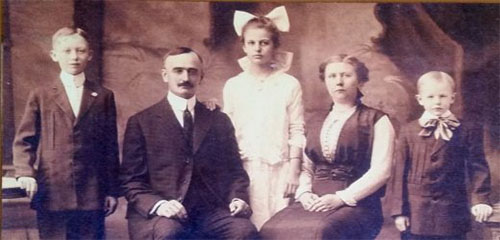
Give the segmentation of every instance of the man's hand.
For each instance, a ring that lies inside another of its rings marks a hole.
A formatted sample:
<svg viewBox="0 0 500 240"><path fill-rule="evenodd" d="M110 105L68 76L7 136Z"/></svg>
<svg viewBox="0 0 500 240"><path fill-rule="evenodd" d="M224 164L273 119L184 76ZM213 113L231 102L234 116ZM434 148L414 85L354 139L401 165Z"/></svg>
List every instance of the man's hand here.
<svg viewBox="0 0 500 240"><path fill-rule="evenodd" d="M475 204L471 209L471 213L475 216L475 220L480 223L486 221L493 212L493 211L492 207L486 204Z"/></svg>
<svg viewBox="0 0 500 240"><path fill-rule="evenodd" d="M231 216L249 216L250 213L251 215L251 210L249 206L245 201L238 199L233 199L229 205L229 209L231 213Z"/></svg>
<svg viewBox="0 0 500 240"><path fill-rule="evenodd" d="M408 217L406 216L397 216L394 221L396 227L400 232L407 231L410 225L410 221Z"/></svg>
<svg viewBox="0 0 500 240"><path fill-rule="evenodd" d="M161 204L156 211L157 216L163 216L169 218L177 218L180 220L186 220L188 216L186 210L182 204L176 200L171 200L169 201Z"/></svg>
<svg viewBox="0 0 500 240"><path fill-rule="evenodd" d="M301 194L298 200L302 205L304 209L304 210L311 211L310 209L313 204L319 197L319 196L313 193L309 192L304 192L306 193Z"/></svg>
<svg viewBox="0 0 500 240"><path fill-rule="evenodd" d="M108 216L114 213L117 207L118 203L118 199L112 196L106 196L105 199L104 208L105 212L105 216Z"/></svg>
<svg viewBox="0 0 500 240"><path fill-rule="evenodd" d="M325 194L314 201L311 207L310 206L310 211L319 212L323 212L340 208L342 206L345 204L341 198L335 194Z"/></svg>
<svg viewBox="0 0 500 240"><path fill-rule="evenodd" d="M16 180L20 183L22 189L24 189L29 197L31 200L36 193L38 189L36 180L34 178L30 177L20 177Z"/></svg>

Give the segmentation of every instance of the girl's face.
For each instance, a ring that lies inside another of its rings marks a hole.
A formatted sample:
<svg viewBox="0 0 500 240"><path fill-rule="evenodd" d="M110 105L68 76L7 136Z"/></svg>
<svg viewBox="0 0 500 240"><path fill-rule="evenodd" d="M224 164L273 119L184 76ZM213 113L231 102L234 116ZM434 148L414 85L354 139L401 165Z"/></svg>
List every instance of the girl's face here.
<svg viewBox="0 0 500 240"><path fill-rule="evenodd" d="M325 83L329 93L335 103L345 103L350 104L355 103L359 84L355 70L353 66L349 64L341 62L335 62L327 65L325 69Z"/></svg>
<svg viewBox="0 0 500 240"><path fill-rule="evenodd" d="M264 65L269 64L273 60L274 50L274 44L271 38L271 34L267 29L259 28L252 27L247 29L244 33L244 39L243 50L252 63L258 65Z"/></svg>

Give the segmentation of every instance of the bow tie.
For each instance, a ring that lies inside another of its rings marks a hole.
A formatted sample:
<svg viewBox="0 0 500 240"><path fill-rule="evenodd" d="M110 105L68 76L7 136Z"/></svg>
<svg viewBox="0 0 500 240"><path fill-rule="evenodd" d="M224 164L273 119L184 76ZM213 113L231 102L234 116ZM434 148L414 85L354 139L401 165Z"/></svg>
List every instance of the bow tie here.
<svg viewBox="0 0 500 240"><path fill-rule="evenodd" d="M420 125L424 128L419 132L419 136L428 137L434 133L435 138L437 139L441 137L444 140L449 141L453 135L453 131L461 124L456 117L452 114L447 117L442 117L432 118L425 121L419 120Z"/></svg>

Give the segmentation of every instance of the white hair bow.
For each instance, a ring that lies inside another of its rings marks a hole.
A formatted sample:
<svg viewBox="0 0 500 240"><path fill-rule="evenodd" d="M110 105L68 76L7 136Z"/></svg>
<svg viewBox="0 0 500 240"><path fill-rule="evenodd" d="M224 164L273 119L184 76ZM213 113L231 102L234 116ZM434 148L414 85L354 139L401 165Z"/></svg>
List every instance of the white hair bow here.
<svg viewBox="0 0 500 240"><path fill-rule="evenodd" d="M284 32L288 32L290 27L288 16L286 10L284 6L281 6L274 9L265 16L271 20L276 26L279 31ZM255 15L242 11L235 11L233 24L236 32L238 36L241 36L243 28L247 22L256 17Z"/></svg>

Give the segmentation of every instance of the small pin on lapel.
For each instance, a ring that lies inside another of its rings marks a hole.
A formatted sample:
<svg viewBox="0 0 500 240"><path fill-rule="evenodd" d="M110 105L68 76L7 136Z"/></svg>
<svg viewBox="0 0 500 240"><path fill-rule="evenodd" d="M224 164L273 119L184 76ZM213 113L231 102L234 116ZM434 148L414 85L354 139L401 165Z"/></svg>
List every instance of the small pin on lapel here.
<svg viewBox="0 0 500 240"><path fill-rule="evenodd" d="M91 95L91 96L96 97L98 94L96 92L92 92Z"/></svg>

